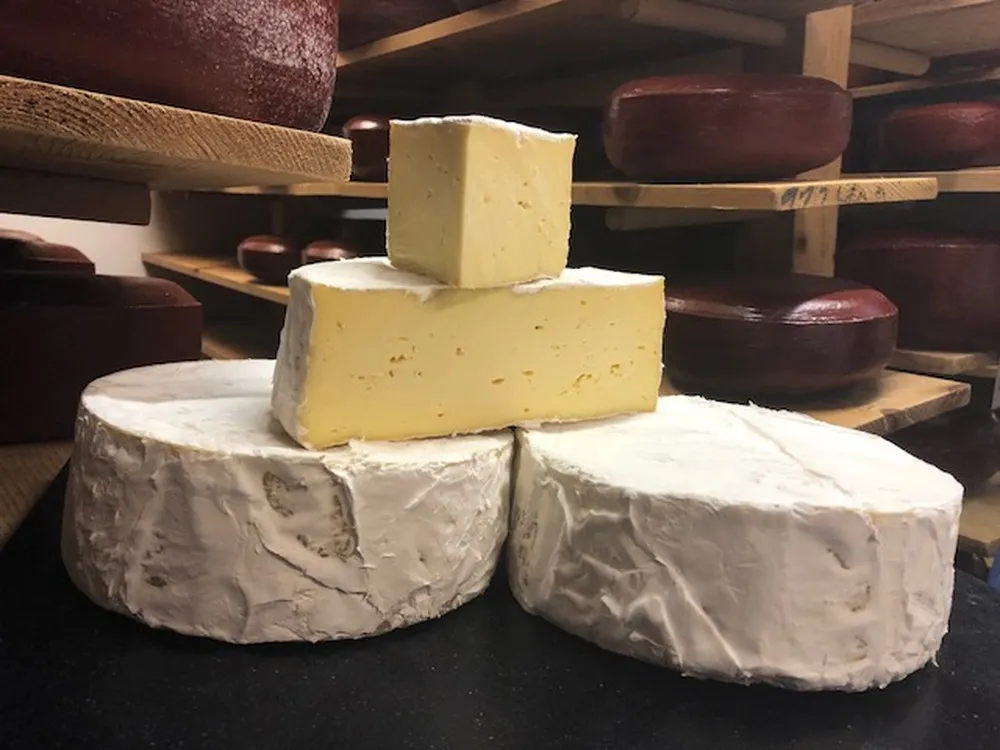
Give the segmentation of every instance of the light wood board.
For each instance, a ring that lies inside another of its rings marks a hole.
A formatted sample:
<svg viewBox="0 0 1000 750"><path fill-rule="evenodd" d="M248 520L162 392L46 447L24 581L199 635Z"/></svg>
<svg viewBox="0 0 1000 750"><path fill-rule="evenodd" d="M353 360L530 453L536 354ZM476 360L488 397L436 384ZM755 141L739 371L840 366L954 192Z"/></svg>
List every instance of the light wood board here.
<svg viewBox="0 0 1000 750"><path fill-rule="evenodd" d="M828 206L902 202L934 199L938 194L936 180L932 177L865 177L819 180L795 180L760 183L679 184L645 184L625 182L578 182L573 184L572 199L575 205L732 211L791 211ZM387 184L347 182L343 183L317 183L271 187L243 187L226 189L227 193L254 194L280 194L298 196L328 196L383 199L387 198Z"/></svg>
<svg viewBox="0 0 1000 750"><path fill-rule="evenodd" d="M946 76L940 75L861 86L852 88L851 92L855 99L897 95L929 90L986 83L993 83L1000 80L1000 67L995 69L961 72Z"/></svg>
<svg viewBox="0 0 1000 750"><path fill-rule="evenodd" d="M156 189L216 188L252 184L284 184L317 181L339 182L349 179L351 164L351 142L341 138L190 111L0 75L0 167L29 170L143 184Z"/></svg>
<svg viewBox="0 0 1000 750"><path fill-rule="evenodd" d="M828 423L881 435L885 435L969 404L972 388L967 384L896 371L886 371L877 381L850 390L844 393L803 402L785 408L803 413ZM666 378L660 391L663 396L678 393Z"/></svg>
<svg viewBox="0 0 1000 750"><path fill-rule="evenodd" d="M939 193L991 193L1000 192L1000 166L947 171L916 173L900 173L896 175L851 175L852 178L866 178L870 177L881 178L896 176L903 177L913 177L932 178L937 181Z"/></svg>
<svg viewBox="0 0 1000 750"><path fill-rule="evenodd" d="M968 494L965 499L960 519L959 538L959 546L975 554L985 557L994 557L1000 549L1000 474L993 477L984 487Z"/></svg>
<svg viewBox="0 0 1000 750"><path fill-rule="evenodd" d="M880 0L856 6L854 21L855 34L858 38L886 45L919 52L935 57L997 48L1000 25L1000 0Z"/></svg>
<svg viewBox="0 0 1000 750"><path fill-rule="evenodd" d="M72 441L61 441L18 445L0 445L0 549L5 544L69 458L73 447Z"/></svg>
<svg viewBox="0 0 1000 750"><path fill-rule="evenodd" d="M897 349L889 365L895 369L924 374L950 376L974 373L997 367L997 355L989 353L927 351L920 350Z"/></svg>
<svg viewBox="0 0 1000 750"><path fill-rule="evenodd" d="M166 270L193 278L238 292L281 304L287 304L289 293L287 287L266 285L256 281L252 275L240 269L234 259L221 256L203 256L166 253L143 254L143 262L148 266Z"/></svg>

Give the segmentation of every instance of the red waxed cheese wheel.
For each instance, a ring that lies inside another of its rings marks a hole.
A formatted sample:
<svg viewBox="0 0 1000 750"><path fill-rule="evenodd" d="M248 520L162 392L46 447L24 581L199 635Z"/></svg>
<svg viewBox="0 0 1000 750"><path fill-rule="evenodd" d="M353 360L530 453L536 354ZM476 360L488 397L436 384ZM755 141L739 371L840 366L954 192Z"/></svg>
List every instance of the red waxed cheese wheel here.
<svg viewBox="0 0 1000 750"><path fill-rule="evenodd" d="M456 9L450 0L341 0L340 7L341 49L349 50L388 36L435 21L455 13Z"/></svg>
<svg viewBox="0 0 1000 750"><path fill-rule="evenodd" d="M241 268L251 274L260 282L270 285L287 285L287 275L301 264L301 255L287 239L268 235L256 235L247 238L240 243L237 249L238 261Z"/></svg>
<svg viewBox="0 0 1000 750"><path fill-rule="evenodd" d="M961 103L942 103L899 109L889 114L877 124L874 139L874 153L878 168L888 170L943 170L1000 165L1000 102L965 102Z"/></svg>
<svg viewBox="0 0 1000 750"><path fill-rule="evenodd" d="M69 246L33 240L20 241L10 238L5 239L0 232L0 271L28 271L52 273L72 273L95 274L95 267L93 262L77 249Z"/></svg>
<svg viewBox="0 0 1000 750"><path fill-rule="evenodd" d="M0 73L217 114L310 130L320 130L331 106L337 51L337 0L13 0L4 4L0 21Z"/></svg>
<svg viewBox="0 0 1000 750"><path fill-rule="evenodd" d="M29 242L44 242L43 238L31 233L18 230L0 228L0 249L14 245Z"/></svg>
<svg viewBox="0 0 1000 750"><path fill-rule="evenodd" d="M835 160L847 146L851 129L852 99L849 93L831 81L814 77L747 74L743 75L684 75L643 79L624 84L613 93L604 119L604 144L609 161L631 179L653 181L740 181L787 178Z"/></svg>
<svg viewBox="0 0 1000 750"><path fill-rule="evenodd" d="M906 348L952 351L994 351L1000 344L1000 235L947 233L932 231L880 230L861 234L841 244L836 255L837 275L876 287L899 307L899 347Z"/></svg>
<svg viewBox="0 0 1000 750"><path fill-rule="evenodd" d="M389 118L377 115L359 115L347 121L342 128L342 135L352 142L352 178L362 181L386 181L389 152Z"/></svg>
<svg viewBox="0 0 1000 750"><path fill-rule="evenodd" d="M8 363L0 372L0 444L71 439L80 394L90 381L119 370L142 365L199 359L201 346L202 306L176 283L160 279L0 271L0 349L8 354Z"/></svg>
<svg viewBox="0 0 1000 750"><path fill-rule="evenodd" d="M317 262L336 261L354 258L360 255L359 250L347 242L334 240L317 240L307 245L302 252L302 260L304 264Z"/></svg>
<svg viewBox="0 0 1000 750"><path fill-rule="evenodd" d="M836 390L876 377L891 359L896 343L896 307L876 290L844 280L816 276L790 274L734 278L712 284L672 285L667 290L667 320L664 339L665 371L674 385L682 390L713 395L756 397L792 397Z"/></svg>
<svg viewBox="0 0 1000 750"><path fill-rule="evenodd" d="M482 7L500 1L498 0L452 0L453 3L458 10L462 12Z"/></svg>

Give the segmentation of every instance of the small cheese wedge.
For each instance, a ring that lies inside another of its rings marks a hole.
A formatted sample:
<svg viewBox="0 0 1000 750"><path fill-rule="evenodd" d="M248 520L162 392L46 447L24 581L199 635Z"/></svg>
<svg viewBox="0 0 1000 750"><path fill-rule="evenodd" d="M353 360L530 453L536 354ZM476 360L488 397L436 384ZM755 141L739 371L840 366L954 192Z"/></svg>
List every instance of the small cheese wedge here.
<svg viewBox="0 0 1000 750"><path fill-rule="evenodd" d="M428 275L448 285L465 288L491 288L559 275L566 267L569 247L572 165L576 135L560 134L480 116L463 116L391 122L388 197L388 256L395 267Z"/></svg>
<svg viewBox="0 0 1000 750"><path fill-rule="evenodd" d="M663 278L589 268L569 269L558 279L487 290L459 290L391 266L385 258L365 258L304 266L289 276L290 301L280 343L272 393L272 411L289 434L306 448L321 449L357 439L394 440L478 432L527 422L580 420L655 409L661 375L662 336L665 316Z"/></svg>

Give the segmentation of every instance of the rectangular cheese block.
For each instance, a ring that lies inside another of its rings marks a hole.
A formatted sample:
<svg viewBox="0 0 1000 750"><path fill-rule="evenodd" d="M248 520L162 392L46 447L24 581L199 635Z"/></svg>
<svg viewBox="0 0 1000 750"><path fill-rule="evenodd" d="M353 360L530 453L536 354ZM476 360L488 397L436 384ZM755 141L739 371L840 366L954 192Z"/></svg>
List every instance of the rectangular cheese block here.
<svg viewBox="0 0 1000 750"><path fill-rule="evenodd" d="M459 290L391 266L385 258L366 258L304 266L289 276L290 300L278 354L272 396L272 411L289 434L306 448L321 449L357 439L389 441L478 432L517 424L588 419L655 409L661 375L662 338L665 316L663 278L590 268L568 269L557 279L486 290Z"/></svg>
<svg viewBox="0 0 1000 750"><path fill-rule="evenodd" d="M572 166L576 135L560 134L480 116L464 116L391 122L388 194L388 256L395 267L424 274L452 286L464 288L491 288L560 275L566 266L569 248Z"/></svg>

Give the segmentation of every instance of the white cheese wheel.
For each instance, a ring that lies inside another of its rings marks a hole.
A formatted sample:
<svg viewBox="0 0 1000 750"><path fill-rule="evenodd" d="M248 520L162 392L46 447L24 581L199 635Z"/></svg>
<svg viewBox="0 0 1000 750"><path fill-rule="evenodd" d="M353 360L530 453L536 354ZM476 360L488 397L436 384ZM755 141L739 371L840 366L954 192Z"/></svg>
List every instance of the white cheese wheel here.
<svg viewBox="0 0 1000 750"><path fill-rule="evenodd" d="M274 361L249 360L230 362L193 362L137 368L94 381L82 396L66 500L63 533L63 559L75 584L96 603L157 627L239 643L275 641L314 641L368 636L442 615L482 592L491 578L506 534L513 441L512 432L405 443L358 443L325 452L308 451L294 444L271 418L269 401Z"/></svg>
<svg viewBox="0 0 1000 750"><path fill-rule="evenodd" d="M802 690L862 690L900 679L933 660L946 631L953 591L953 565L963 489L954 478L878 437L829 425L798 415L675 395L660 399L656 413L580 425L562 425L520 431L509 555L512 591L525 609L609 650L673 667L690 675L748 683L765 682Z"/></svg>

